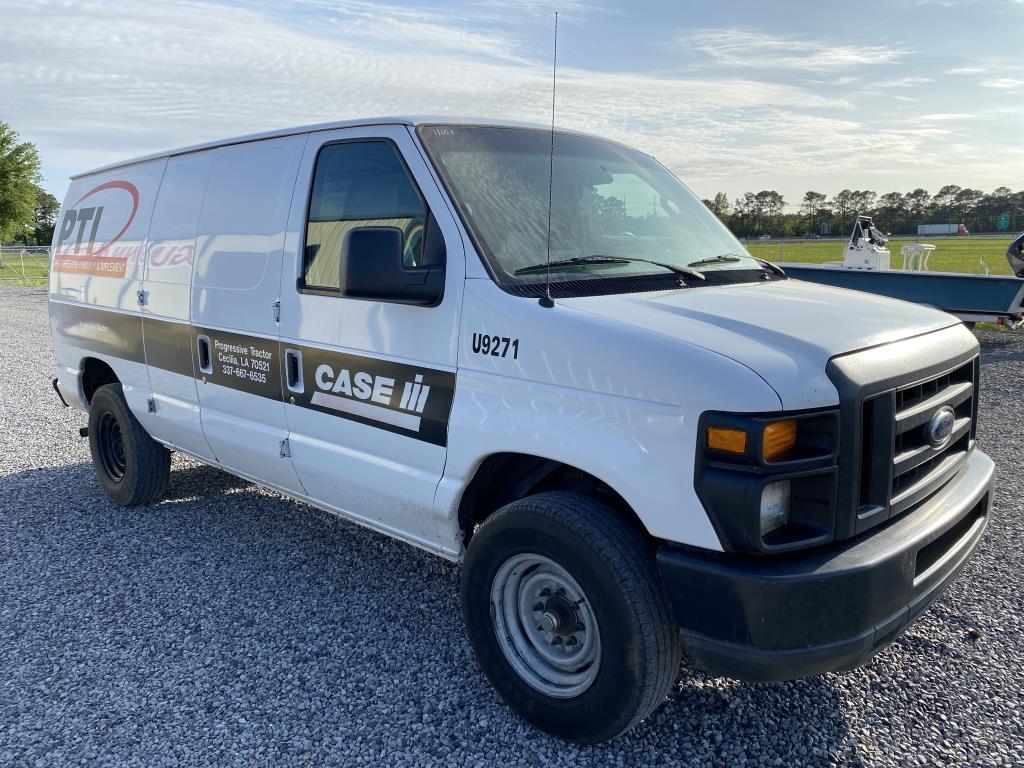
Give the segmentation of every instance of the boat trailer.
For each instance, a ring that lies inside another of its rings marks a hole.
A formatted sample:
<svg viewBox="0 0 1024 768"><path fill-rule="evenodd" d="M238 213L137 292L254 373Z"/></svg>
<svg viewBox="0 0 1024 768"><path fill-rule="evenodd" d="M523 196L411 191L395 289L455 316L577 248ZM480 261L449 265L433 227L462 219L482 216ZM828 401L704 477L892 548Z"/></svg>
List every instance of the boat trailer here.
<svg viewBox="0 0 1024 768"><path fill-rule="evenodd" d="M779 264L791 278L877 294L935 307L955 315L968 324L987 322L1018 328L1024 323L1024 234L1016 239L1007 249L1007 257L1014 276L982 275L927 271L927 260L933 246L906 246L903 250L903 269L892 269L890 252L886 247L888 238L875 227L870 217L858 216L849 242L846 247L843 261L814 264L784 262Z"/></svg>

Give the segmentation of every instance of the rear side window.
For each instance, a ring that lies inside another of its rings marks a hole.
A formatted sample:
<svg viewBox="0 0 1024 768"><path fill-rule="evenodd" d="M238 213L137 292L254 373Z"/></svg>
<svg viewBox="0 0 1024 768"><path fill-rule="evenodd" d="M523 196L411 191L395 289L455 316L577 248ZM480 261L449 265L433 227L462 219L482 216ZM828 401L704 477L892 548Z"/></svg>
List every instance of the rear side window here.
<svg viewBox="0 0 1024 768"><path fill-rule="evenodd" d="M339 257L345 236L352 228L368 226L387 226L401 229L404 236L404 262L406 267L416 267L421 261L426 207L394 145L386 140L334 143L322 148L317 159L307 221L303 269L305 287L316 289L339 290Z"/></svg>

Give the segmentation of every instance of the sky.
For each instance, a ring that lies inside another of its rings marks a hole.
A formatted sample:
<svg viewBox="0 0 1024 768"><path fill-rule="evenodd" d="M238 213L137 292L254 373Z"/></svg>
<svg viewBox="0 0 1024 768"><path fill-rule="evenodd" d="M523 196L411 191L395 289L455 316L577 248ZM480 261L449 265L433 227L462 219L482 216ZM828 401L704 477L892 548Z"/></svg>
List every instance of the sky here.
<svg viewBox="0 0 1024 768"><path fill-rule="evenodd" d="M557 124L629 143L656 156L702 197L774 188L793 210L807 189L832 195L843 188L906 192L920 186L934 193L946 183L990 191L1000 185L1024 189L1024 0L863 0L857 3L742 0L709 3L686 0L481 0L477 2L369 2L365 0L36 0L0 0L0 118L39 147L45 188L61 198L70 174L132 156L244 133L338 119L414 114L488 117L546 123L550 120L553 11L559 10Z"/></svg>

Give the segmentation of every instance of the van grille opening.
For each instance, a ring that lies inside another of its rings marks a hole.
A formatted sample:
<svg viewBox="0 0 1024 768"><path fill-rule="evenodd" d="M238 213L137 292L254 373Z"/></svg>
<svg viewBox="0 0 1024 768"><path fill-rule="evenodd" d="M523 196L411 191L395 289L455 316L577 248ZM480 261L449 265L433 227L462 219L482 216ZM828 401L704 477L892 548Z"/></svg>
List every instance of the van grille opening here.
<svg viewBox="0 0 1024 768"><path fill-rule="evenodd" d="M965 462L974 442L976 418L976 396L980 362L976 357L966 363L936 376L906 384L864 401L861 416L861 472L857 507L859 518L870 526L912 510L936 492L958 472ZM936 447L929 440L929 427L938 412L948 407L953 411L953 428L948 440Z"/></svg>
<svg viewBox="0 0 1024 768"><path fill-rule="evenodd" d="M898 388L895 394L894 445L892 481L890 496L890 517L905 512L925 500L946 483L963 466L974 439L974 407L978 362L976 358L963 365L937 377ZM948 408L952 409L954 417L952 432L947 441L936 447L929 442L929 429L937 413Z"/></svg>

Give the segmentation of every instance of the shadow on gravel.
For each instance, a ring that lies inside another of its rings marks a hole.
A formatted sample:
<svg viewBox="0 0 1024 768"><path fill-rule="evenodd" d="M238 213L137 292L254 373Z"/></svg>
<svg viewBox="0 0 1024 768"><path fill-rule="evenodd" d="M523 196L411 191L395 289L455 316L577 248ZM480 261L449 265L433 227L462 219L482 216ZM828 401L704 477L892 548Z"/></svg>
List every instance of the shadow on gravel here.
<svg viewBox="0 0 1024 768"><path fill-rule="evenodd" d="M679 730L692 722L700 728L694 736L696 753L690 753L696 764L821 765L840 763L845 766L863 766L856 749L857 739L850 733L839 694L831 676L774 684L750 684L711 678L686 668L685 661L677 688L667 704L652 717L653 732L650 739L657 744L679 739Z"/></svg>
<svg viewBox="0 0 1024 768"><path fill-rule="evenodd" d="M674 694L649 720L610 744L581 748L563 744L526 726L502 704L477 667L461 625L458 567L381 535L370 533L209 467L176 460L167 500L145 508L121 509L102 495L88 463L28 471L0 478L0 724L0 757L5 764L80 764L349 765L387 754L386 764L491 764L500 751L503 764L551 765L568 756L579 764L829 764L861 765L830 677L773 685L746 685L707 678L686 670Z"/></svg>
<svg viewBox="0 0 1024 768"><path fill-rule="evenodd" d="M201 464L194 464L187 467L172 467L171 479L167 492L160 503L165 503L193 499L203 496L246 488L256 488L253 483L212 466Z"/></svg>

